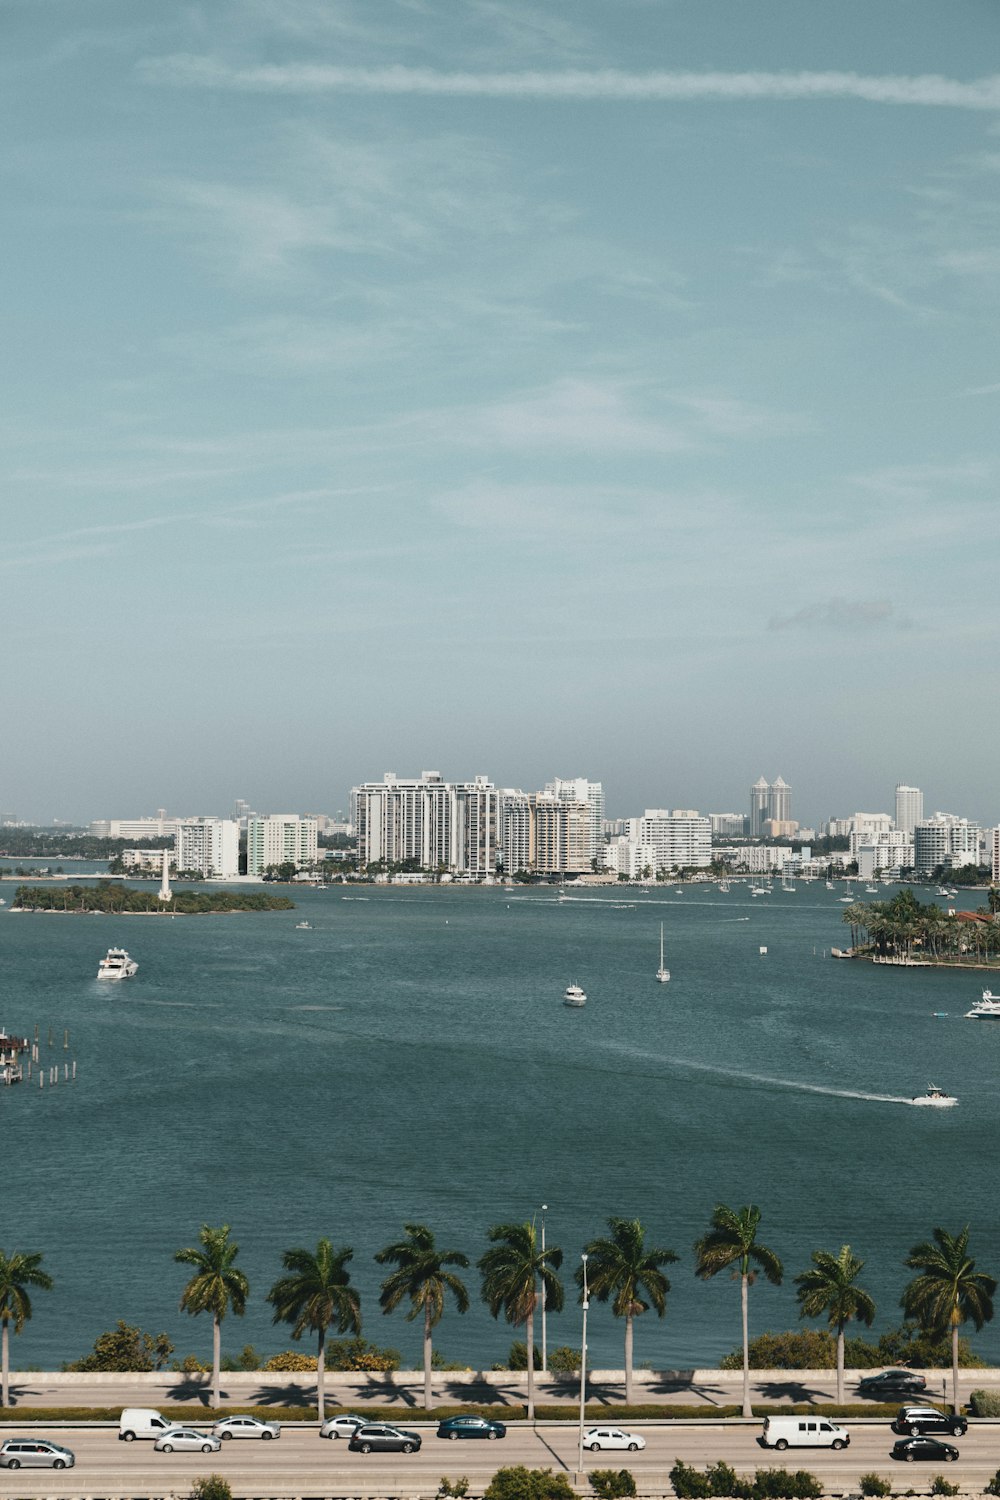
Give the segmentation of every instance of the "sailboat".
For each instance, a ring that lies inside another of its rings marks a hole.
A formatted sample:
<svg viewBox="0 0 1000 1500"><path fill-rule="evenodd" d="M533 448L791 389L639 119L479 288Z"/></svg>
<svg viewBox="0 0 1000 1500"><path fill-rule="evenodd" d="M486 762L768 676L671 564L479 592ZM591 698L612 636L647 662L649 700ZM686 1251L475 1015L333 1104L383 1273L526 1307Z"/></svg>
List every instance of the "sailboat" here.
<svg viewBox="0 0 1000 1500"><path fill-rule="evenodd" d="M664 926L661 922L660 943L660 962L655 976L657 981L664 984L670 980L670 970L665 966L664 957Z"/></svg>

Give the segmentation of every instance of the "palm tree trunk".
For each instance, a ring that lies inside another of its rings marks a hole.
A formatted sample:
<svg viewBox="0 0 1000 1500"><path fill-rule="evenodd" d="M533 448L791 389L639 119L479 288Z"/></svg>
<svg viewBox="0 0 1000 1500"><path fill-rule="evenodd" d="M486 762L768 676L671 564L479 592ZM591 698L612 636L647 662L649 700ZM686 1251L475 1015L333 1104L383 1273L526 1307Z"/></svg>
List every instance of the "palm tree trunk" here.
<svg viewBox="0 0 1000 1500"><path fill-rule="evenodd" d="M631 1405L633 1398L633 1318L631 1313L627 1313L625 1324L625 1399L627 1405Z"/></svg>
<svg viewBox="0 0 1000 1500"><path fill-rule="evenodd" d="M425 1302L424 1317L423 1354L424 1378L424 1404L426 1410L430 1410L433 1404L432 1385L432 1333L431 1308L429 1300Z"/></svg>
<svg viewBox="0 0 1000 1500"><path fill-rule="evenodd" d="M2 1331L0 1335L0 1343L2 1343L2 1354L0 1354L0 1364L2 1364L2 1390L0 1390L0 1406L6 1408L9 1403L9 1325L7 1317L3 1317L1 1325Z"/></svg>
<svg viewBox="0 0 1000 1500"><path fill-rule="evenodd" d="M958 1389L958 1341L959 1337L958 1328L958 1323L953 1321L952 1330L952 1369L953 1391L953 1410L956 1416L959 1412Z"/></svg>
<svg viewBox="0 0 1000 1500"><path fill-rule="evenodd" d="M317 1374L317 1397L319 1422L322 1424L325 1418L325 1338L326 1328L323 1324L318 1332Z"/></svg>
<svg viewBox="0 0 1000 1500"><path fill-rule="evenodd" d="M533 1308L527 1314L525 1326L526 1334L527 1368L527 1420L534 1421L534 1355L533 1332Z"/></svg>
<svg viewBox="0 0 1000 1500"><path fill-rule="evenodd" d="M744 1418L751 1418L753 1414L750 1402L749 1383L748 1324L748 1275L744 1271L741 1275L742 1350L743 1358L743 1405L742 1414Z"/></svg>
<svg viewBox="0 0 1000 1500"><path fill-rule="evenodd" d="M218 1408L220 1404L220 1376L221 1354L221 1325L218 1315L213 1315L213 1407Z"/></svg>
<svg viewBox="0 0 1000 1500"><path fill-rule="evenodd" d="M837 1350L836 1354L837 1364L837 1402L841 1407L844 1402L844 1375L845 1341L843 1324L838 1324L837 1333Z"/></svg>

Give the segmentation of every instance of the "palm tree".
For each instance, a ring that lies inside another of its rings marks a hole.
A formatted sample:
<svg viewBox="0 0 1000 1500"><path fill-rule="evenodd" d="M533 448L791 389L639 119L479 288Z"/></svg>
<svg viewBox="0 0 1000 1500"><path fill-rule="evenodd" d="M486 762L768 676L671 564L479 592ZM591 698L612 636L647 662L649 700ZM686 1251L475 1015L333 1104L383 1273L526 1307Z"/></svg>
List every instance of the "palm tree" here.
<svg viewBox="0 0 1000 1500"><path fill-rule="evenodd" d="M660 1318L664 1317L670 1284L660 1267L677 1262L678 1257L672 1250L646 1246L644 1229L639 1220L612 1216L608 1221L611 1237L594 1239L584 1248L588 1257L588 1283L590 1292L600 1301L606 1301L613 1295L612 1308L615 1316L625 1318L625 1397L627 1405L632 1403L634 1318L652 1306ZM576 1278L582 1289L583 1267L576 1272ZM649 1301L642 1299L643 1292Z"/></svg>
<svg viewBox="0 0 1000 1500"><path fill-rule="evenodd" d="M228 1223L216 1229L204 1223L198 1233L202 1248L190 1247L175 1252L174 1261L195 1267L195 1273L185 1287L180 1300L180 1308L194 1315L207 1311L213 1314L213 1405L218 1408L220 1401L221 1323L230 1306L235 1314L242 1316L250 1288L245 1274L233 1266L240 1247L229 1239L230 1229Z"/></svg>
<svg viewBox="0 0 1000 1500"><path fill-rule="evenodd" d="M933 1242L923 1242L913 1247L905 1261L907 1267L921 1273L905 1287L901 1302L905 1314L916 1319L925 1331L942 1337L950 1329L952 1346L953 1407L958 1412L958 1329L965 1320L972 1320L978 1332L993 1316L993 1296L997 1289L997 1281L987 1274L975 1271L975 1262L968 1255L969 1225L955 1237L939 1227L933 1229Z"/></svg>
<svg viewBox="0 0 1000 1500"><path fill-rule="evenodd" d="M837 1256L822 1250L813 1251L811 1258L814 1267L795 1278L801 1318L816 1318L826 1316L831 1327L836 1328L837 1344L837 1402L842 1405L844 1400L844 1332L846 1324L853 1318L871 1327L877 1308L870 1294L855 1284L865 1262L853 1255L849 1245L844 1245Z"/></svg>
<svg viewBox="0 0 1000 1500"><path fill-rule="evenodd" d="M25 1253L13 1252L9 1257L0 1249L0 1352L0 1366L2 1370L0 1390L0 1406L6 1407L9 1403L9 1329L12 1321L15 1334L20 1334L26 1322L33 1313L28 1288L52 1289L53 1279L41 1269L42 1253Z"/></svg>
<svg viewBox="0 0 1000 1500"><path fill-rule="evenodd" d="M734 1279L739 1275L741 1290L743 1372L743 1417L753 1417L749 1393L748 1312L748 1287L754 1282L758 1268L773 1285L780 1285L783 1273L782 1262L772 1250L757 1243L756 1237L762 1211L755 1205L747 1205L737 1210L720 1203L713 1211L710 1231L695 1243L696 1262L695 1274L704 1280L731 1266L739 1266L732 1272Z"/></svg>
<svg viewBox="0 0 1000 1500"><path fill-rule="evenodd" d="M432 1231L424 1225L406 1223L404 1227L406 1238L387 1246L375 1255L376 1262L383 1265L392 1264L396 1267L381 1285L380 1304L386 1314L393 1312L406 1297L412 1306L406 1316L410 1322L423 1313L424 1405L429 1410L432 1406L432 1330L443 1315L446 1290L453 1295L458 1311L464 1314L469 1308L468 1293L462 1280L445 1268L449 1266L469 1267L468 1257L457 1250L437 1250Z"/></svg>
<svg viewBox="0 0 1000 1500"><path fill-rule="evenodd" d="M496 1224L487 1232L493 1248L485 1252L478 1263L482 1278L482 1295L495 1319L502 1308L508 1321L514 1325L525 1324L527 1359L527 1413L529 1421L534 1419L534 1362L533 1317L539 1301L539 1282L546 1312L557 1312L562 1309L564 1298L562 1285L556 1273L562 1262L562 1250L554 1247L540 1250L534 1222L528 1221L522 1224Z"/></svg>
<svg viewBox="0 0 1000 1500"><path fill-rule="evenodd" d="M349 1285L350 1276L346 1266L354 1251L347 1246L336 1252L328 1238L319 1240L315 1253L301 1248L284 1251L282 1258L283 1267L290 1274L277 1280L267 1294L267 1300L275 1307L272 1323L286 1322L292 1325L292 1337L297 1340L307 1331L316 1333L318 1338L317 1369L318 1416L321 1424L325 1416L325 1342L327 1329L336 1323L338 1332L359 1334L361 1326L359 1294Z"/></svg>

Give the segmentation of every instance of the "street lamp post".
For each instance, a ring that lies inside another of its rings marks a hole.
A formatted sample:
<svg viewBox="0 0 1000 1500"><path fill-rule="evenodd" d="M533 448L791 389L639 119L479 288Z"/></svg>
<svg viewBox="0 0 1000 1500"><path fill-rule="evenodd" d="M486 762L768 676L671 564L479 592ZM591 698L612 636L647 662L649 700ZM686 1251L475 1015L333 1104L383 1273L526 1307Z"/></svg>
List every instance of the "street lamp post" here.
<svg viewBox="0 0 1000 1500"><path fill-rule="evenodd" d="M541 1311L541 1371L544 1375L547 1371L546 1307L546 1299L544 1293L544 1281ZM547 1204L542 1203L541 1208L542 1213L541 1226L541 1249L543 1260L546 1246L545 1227L545 1214L547 1210ZM533 1358L533 1351L529 1351L529 1358Z"/></svg>
<svg viewBox="0 0 1000 1500"><path fill-rule="evenodd" d="M580 1381L578 1452L578 1484L584 1483L584 1439L587 1359L587 1314L589 1306L589 1296L587 1276L587 1254L583 1253L581 1257L583 1270L582 1321L582 1335Z"/></svg>

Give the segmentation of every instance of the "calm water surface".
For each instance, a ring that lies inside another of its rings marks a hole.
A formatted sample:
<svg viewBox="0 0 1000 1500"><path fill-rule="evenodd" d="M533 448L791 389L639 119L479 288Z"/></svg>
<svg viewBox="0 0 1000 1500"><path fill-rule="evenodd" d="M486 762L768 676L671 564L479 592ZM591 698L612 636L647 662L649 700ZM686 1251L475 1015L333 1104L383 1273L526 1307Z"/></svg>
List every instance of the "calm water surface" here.
<svg viewBox="0 0 1000 1500"><path fill-rule="evenodd" d="M339 890L296 892L296 912L177 919L0 913L3 988L0 1021L17 1034L40 1027L44 1060L78 1059L76 1085L0 1090L0 1140L7 1184L2 1245L43 1251L58 1289L37 1297L34 1321L16 1344L15 1364L50 1367L83 1353L119 1317L171 1334L181 1353L210 1354L210 1324L177 1311L184 1272L171 1258L204 1221L232 1223L253 1293L245 1318L226 1321L224 1349L289 1347L263 1299L286 1247L328 1237L353 1246L367 1337L418 1357L415 1326L377 1311L378 1268L370 1257L411 1219L430 1223L441 1242L480 1256L487 1226L549 1205L547 1235L575 1269L582 1244L614 1213L642 1216L653 1240L679 1252L666 1320L641 1319L636 1359L657 1366L708 1365L738 1342L738 1288L726 1278L696 1282L691 1247L717 1201L762 1204L764 1238L786 1261L786 1287L759 1285L751 1293L752 1330L795 1325L792 1279L815 1248L852 1243L886 1325L896 1322L905 1251L937 1225L972 1224L980 1264L1000 1270L997 1194L999 1028L960 1019L981 990L979 976L837 963L823 954L845 940L838 895L816 885L753 900L746 889L590 895L559 903L546 891L371 889L345 899ZM504 1356L513 1334L475 1302L465 1318L448 1313L436 1337L444 1354L484 1366ZM591 1357L598 1365L621 1364L621 1329L605 1306L591 1316ZM97 962L110 944L125 945L141 965L136 979L116 987L95 982ZM953 1111L917 1110L905 1102L933 1080L961 1098ZM549 1324L549 1344L580 1344L576 1305ZM666 923L670 985L655 984L660 920ZM566 1010L560 994L574 980L589 993L585 1010ZM1000 1361L1000 1327L975 1341L981 1353Z"/></svg>

